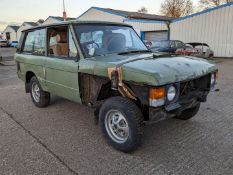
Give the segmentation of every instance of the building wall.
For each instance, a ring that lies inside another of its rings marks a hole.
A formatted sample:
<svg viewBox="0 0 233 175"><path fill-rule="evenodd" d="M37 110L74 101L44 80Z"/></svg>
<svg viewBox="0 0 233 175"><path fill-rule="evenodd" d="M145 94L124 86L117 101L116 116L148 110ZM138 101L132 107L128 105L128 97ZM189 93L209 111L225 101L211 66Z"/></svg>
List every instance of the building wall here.
<svg viewBox="0 0 233 175"><path fill-rule="evenodd" d="M32 27L32 26L26 23L23 23L20 27L17 32L17 35L18 40L19 42L20 38L22 31Z"/></svg>
<svg viewBox="0 0 233 175"><path fill-rule="evenodd" d="M181 18L171 23L171 39L175 39L180 40L184 42L202 42L206 43L214 50L215 56L220 57L233 57L233 3L232 3L211 10L207 10L202 13L198 13L187 17Z"/></svg>
<svg viewBox="0 0 233 175"><path fill-rule="evenodd" d="M168 30L167 25L165 22L156 21L142 20L125 20L125 24L126 23L134 27L134 29L139 30L144 32L149 31L157 31Z"/></svg>
<svg viewBox="0 0 233 175"><path fill-rule="evenodd" d="M98 21L116 22L129 24L129 25L133 26L136 32L137 32L140 36L142 32L151 31L157 31L168 30L167 27L166 23L164 22L149 20L130 20L121 15L113 14L100 10L99 10L95 8L92 8L86 12L77 19L79 20Z"/></svg>
<svg viewBox="0 0 233 175"><path fill-rule="evenodd" d="M17 32L15 32L12 28L8 26L4 31L3 33L3 37L2 37L5 41L7 38L6 37L6 33L9 32L10 34L10 41L17 41L18 40L17 37Z"/></svg>
<svg viewBox="0 0 233 175"><path fill-rule="evenodd" d="M119 16L105 12L92 8L93 9L91 9L79 17L78 20L82 20L95 21L100 21L117 22L123 22L124 18L125 17Z"/></svg>

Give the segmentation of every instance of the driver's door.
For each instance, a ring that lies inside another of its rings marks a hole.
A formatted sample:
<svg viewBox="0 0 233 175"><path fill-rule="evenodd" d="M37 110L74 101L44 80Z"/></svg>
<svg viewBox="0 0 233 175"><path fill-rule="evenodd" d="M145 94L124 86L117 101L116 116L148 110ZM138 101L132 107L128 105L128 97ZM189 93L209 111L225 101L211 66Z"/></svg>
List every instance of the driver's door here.
<svg viewBox="0 0 233 175"><path fill-rule="evenodd" d="M46 60L45 69L45 74L46 84L49 91L50 92L62 97L77 102L81 102L79 89L78 72L78 64L77 60L78 54L77 49L74 43L72 35L69 29L62 26L63 28L56 27L49 29L48 30L48 39L49 37L48 46L48 56ZM67 49L67 51L62 51L66 53L60 53L63 52L55 49L59 48L59 44L57 39L60 31L61 34L61 31L64 32L66 31L67 35L67 39L66 40L63 36L63 43L62 47ZM53 35L56 35L55 40ZM66 45L67 43L67 47L65 46L63 46ZM52 44L53 42L53 46L51 46ZM63 54L61 55L58 54ZM57 35L56 34L57 31Z"/></svg>

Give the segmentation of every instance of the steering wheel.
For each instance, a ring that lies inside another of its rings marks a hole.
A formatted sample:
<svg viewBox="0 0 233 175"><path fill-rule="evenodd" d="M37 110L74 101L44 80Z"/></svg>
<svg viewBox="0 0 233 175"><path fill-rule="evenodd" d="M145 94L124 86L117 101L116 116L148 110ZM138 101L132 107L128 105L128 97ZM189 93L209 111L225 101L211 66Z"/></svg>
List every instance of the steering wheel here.
<svg viewBox="0 0 233 175"><path fill-rule="evenodd" d="M101 48L100 47L95 41L88 41L90 42L85 42L81 44L84 45L86 47L88 45L93 44L97 46L97 48Z"/></svg>

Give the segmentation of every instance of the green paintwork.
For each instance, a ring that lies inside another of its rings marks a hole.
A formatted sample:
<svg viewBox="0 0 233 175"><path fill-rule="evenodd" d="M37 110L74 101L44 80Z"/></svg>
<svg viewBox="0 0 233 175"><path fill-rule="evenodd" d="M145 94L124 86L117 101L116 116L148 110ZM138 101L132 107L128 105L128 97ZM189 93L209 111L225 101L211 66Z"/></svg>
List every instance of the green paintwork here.
<svg viewBox="0 0 233 175"><path fill-rule="evenodd" d="M145 54L134 54L122 55L114 54L106 56L101 56L93 58L88 58L84 59L82 53L80 56L80 60L78 61L40 56L36 56L25 54L16 54L15 57L16 61L20 63L20 70L18 73L19 78L25 81L27 72L31 71L35 74L41 84L42 88L45 90L73 101L81 103L81 100L79 88L79 73L84 73L104 77L108 77L108 67L116 67L122 64L123 80L126 81L143 84L151 86L162 86L171 83L194 79L216 71L217 69L214 63L199 58L189 57L162 57L153 58L153 53L147 53ZM68 24L79 23L75 22L70 21L63 24ZM78 22L81 23L92 23L90 22ZM77 38L75 38L75 42L77 45ZM116 23L106 23L109 24L118 24ZM141 59L136 62L135 59Z"/></svg>
<svg viewBox="0 0 233 175"><path fill-rule="evenodd" d="M136 54L129 56L124 56L115 54L115 55L85 59L80 61L80 72L97 75L99 76L103 76L107 77L107 67L114 67L125 62L125 61L132 60L140 58L146 58L144 59L130 62L122 65L123 73L123 80L127 81L131 81L137 83L141 83L153 86L160 86L176 82L197 78L212 72L216 71L217 69L214 63L209 62L203 59L191 57L177 57L157 58L153 58L153 54Z"/></svg>
<svg viewBox="0 0 233 175"><path fill-rule="evenodd" d="M39 81L43 89L43 90L47 91L76 102L81 102L80 93L79 95L78 73L78 63L73 60L67 60L63 59L51 58L43 56L37 56L22 54L16 54L15 57L16 61L20 62L20 67L21 71L19 73L18 71L19 78L21 78L24 82L26 78L26 73L30 71L34 73Z"/></svg>

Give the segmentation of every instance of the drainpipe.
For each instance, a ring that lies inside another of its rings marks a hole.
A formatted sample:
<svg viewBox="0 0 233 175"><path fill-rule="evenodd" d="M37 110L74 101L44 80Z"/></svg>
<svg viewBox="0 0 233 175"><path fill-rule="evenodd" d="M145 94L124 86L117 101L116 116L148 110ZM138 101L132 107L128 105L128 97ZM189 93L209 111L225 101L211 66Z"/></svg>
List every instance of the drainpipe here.
<svg viewBox="0 0 233 175"><path fill-rule="evenodd" d="M168 40L170 40L170 21L167 21L166 23L168 31Z"/></svg>

